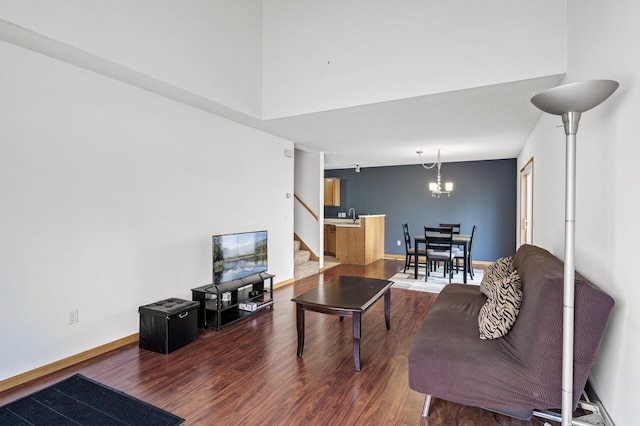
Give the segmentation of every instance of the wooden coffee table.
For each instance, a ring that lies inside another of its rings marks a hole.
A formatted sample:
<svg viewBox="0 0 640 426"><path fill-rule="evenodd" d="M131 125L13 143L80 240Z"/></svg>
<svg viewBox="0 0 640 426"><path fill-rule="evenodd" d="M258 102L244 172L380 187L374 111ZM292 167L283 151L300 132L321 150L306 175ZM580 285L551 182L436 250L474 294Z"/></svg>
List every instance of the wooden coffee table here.
<svg viewBox="0 0 640 426"><path fill-rule="evenodd" d="M341 276L292 299L296 304L296 314L298 341L297 356L301 357L303 353L305 333L305 311L310 311L340 316L341 321L346 315L353 318L353 346L355 365L355 370L360 372L360 349L361 327L361 315L365 312L384 295L384 311L386 326L390 330L390 289L393 283L392 281L372 278Z"/></svg>

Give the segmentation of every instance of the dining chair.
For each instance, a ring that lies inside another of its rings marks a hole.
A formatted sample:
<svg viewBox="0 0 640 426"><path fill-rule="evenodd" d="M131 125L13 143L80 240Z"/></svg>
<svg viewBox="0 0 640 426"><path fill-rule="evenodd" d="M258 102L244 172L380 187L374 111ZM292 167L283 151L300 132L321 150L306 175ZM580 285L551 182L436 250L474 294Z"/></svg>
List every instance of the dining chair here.
<svg viewBox="0 0 640 426"><path fill-rule="evenodd" d="M414 266L416 261L419 267L420 264L419 259L420 256L425 257L426 255L426 250L418 249L418 252L416 254L416 249L412 245L411 238L407 222L402 225L404 237L405 245L405 263L403 272L406 273L407 268Z"/></svg>
<svg viewBox="0 0 640 426"><path fill-rule="evenodd" d="M474 271L472 261L472 251L474 236L477 228L474 224L467 248L466 258L465 255L464 250L460 250L459 248L454 248L455 265L456 273L459 271L459 260L462 259L464 264L464 268L466 268L469 275L473 280L474 276Z"/></svg>
<svg viewBox="0 0 640 426"><path fill-rule="evenodd" d="M438 226L443 227L447 227L452 228L452 233L455 234L460 234L461 228L461 224L459 223L442 223ZM459 247L464 245L456 244L454 241L454 250L459 249Z"/></svg>
<svg viewBox="0 0 640 426"><path fill-rule="evenodd" d="M439 224L440 229L441 228L449 228L447 229L441 229L442 234L443 233L450 233L454 234L459 233L460 225L461 224ZM432 261L429 265L431 269L431 271L433 271L437 270L440 266L440 262L436 261ZM455 232L456 226L458 230L458 232Z"/></svg>
<svg viewBox="0 0 640 426"><path fill-rule="evenodd" d="M453 251L452 230L450 227L430 227L424 226L427 264L431 266L433 262L443 262L443 277L449 276L449 283L451 283L453 272L453 264L455 255ZM428 266L425 281L428 280L430 266Z"/></svg>
<svg viewBox="0 0 640 426"><path fill-rule="evenodd" d="M455 234L460 234L461 224L459 223L448 223L450 224L444 223L440 223L439 226L443 228L452 228L452 233Z"/></svg>

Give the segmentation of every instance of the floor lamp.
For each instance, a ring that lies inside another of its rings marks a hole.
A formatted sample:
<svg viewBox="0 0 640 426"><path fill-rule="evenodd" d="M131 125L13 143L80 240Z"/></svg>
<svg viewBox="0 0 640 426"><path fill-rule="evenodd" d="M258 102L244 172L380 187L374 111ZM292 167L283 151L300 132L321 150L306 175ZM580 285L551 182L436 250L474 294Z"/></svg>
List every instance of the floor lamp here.
<svg viewBox="0 0 640 426"><path fill-rule="evenodd" d="M531 98L531 102L542 111L556 115L561 115L564 126L566 138L565 199L565 237L564 260L563 319L562 383L562 426L568 426L572 424L573 402L573 371L575 271L574 261L575 253L575 192L576 158L576 135L581 114L597 106L609 97L619 86L619 82L608 80L592 80L567 84L549 89L538 94Z"/></svg>

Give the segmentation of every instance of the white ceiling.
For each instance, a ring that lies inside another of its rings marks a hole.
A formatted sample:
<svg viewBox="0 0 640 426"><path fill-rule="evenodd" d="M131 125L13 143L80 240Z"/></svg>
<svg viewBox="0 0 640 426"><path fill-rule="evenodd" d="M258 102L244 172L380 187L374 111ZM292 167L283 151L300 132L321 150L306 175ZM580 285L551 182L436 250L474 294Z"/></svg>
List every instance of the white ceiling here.
<svg viewBox="0 0 640 426"><path fill-rule="evenodd" d="M558 85L565 75L555 75L545 77L457 91L308 114L271 120L261 121L257 127L268 132L294 141L297 148L307 151L325 152L325 168L347 168L358 164L363 167L415 164L419 162L416 151L422 149L424 162L433 162L437 154L437 149L441 149L442 162L451 162L511 158L516 158L542 113L529 102L531 97L541 91Z"/></svg>
<svg viewBox="0 0 640 426"><path fill-rule="evenodd" d="M0 21L0 39L44 54L124 82L286 139L293 141L296 147L305 151L325 152L325 169L354 167L358 163L361 167L418 164L417 150L424 151L423 160L428 163L435 161L437 150L441 149L443 163L450 162L513 158L517 156L543 112L531 105L530 98L541 91L559 85L565 74L560 74L501 84L319 112L269 120L262 120L149 76L26 29Z"/></svg>

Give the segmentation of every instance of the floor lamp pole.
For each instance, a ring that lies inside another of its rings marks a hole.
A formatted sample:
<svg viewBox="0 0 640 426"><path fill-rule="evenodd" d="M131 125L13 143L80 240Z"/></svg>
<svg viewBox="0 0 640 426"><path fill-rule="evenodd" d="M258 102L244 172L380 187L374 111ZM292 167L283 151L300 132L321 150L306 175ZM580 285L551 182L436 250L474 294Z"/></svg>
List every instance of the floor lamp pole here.
<svg viewBox="0 0 640 426"><path fill-rule="evenodd" d="M573 357L574 335L575 268L574 264L575 254L575 203L576 181L576 134L581 113L570 112L562 115L562 119L565 126L566 140L565 194L565 234L564 267L563 320L562 385L562 400L563 426L571 425L571 421L573 409Z"/></svg>
<svg viewBox="0 0 640 426"><path fill-rule="evenodd" d="M542 92L534 96L531 101L535 106L545 112L562 116L566 137L565 198L565 231L563 301L563 338L562 361L562 426L570 426L573 422L573 384L575 289L575 221L576 165L576 135L581 114L600 104L610 96L619 86L617 82L609 80L591 80L559 86Z"/></svg>

